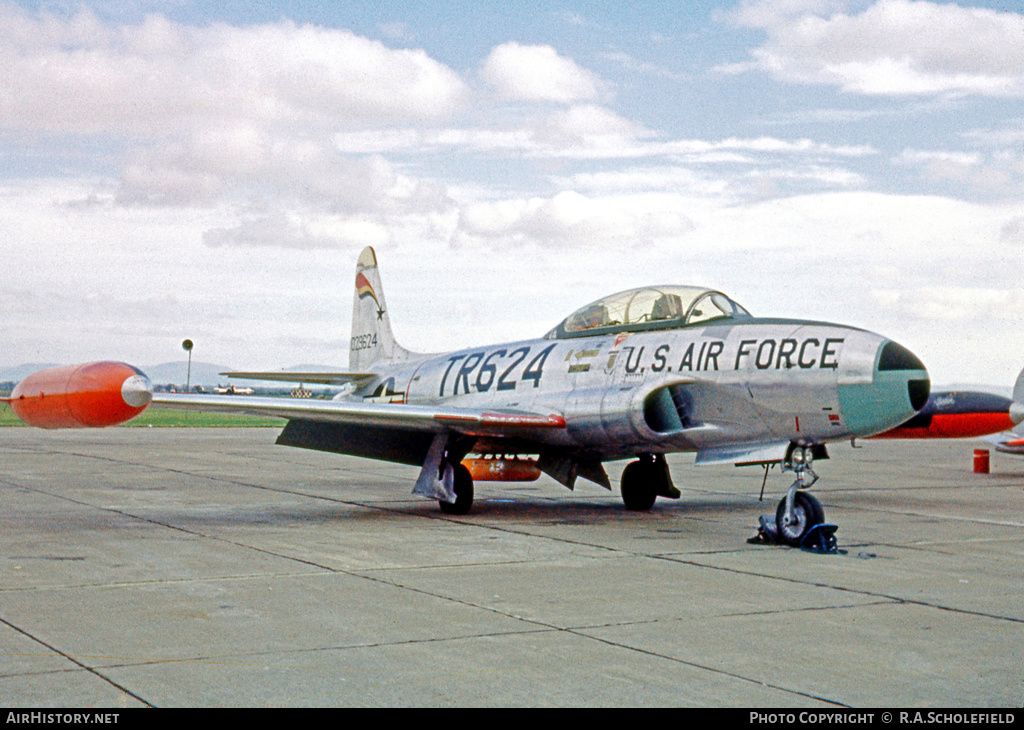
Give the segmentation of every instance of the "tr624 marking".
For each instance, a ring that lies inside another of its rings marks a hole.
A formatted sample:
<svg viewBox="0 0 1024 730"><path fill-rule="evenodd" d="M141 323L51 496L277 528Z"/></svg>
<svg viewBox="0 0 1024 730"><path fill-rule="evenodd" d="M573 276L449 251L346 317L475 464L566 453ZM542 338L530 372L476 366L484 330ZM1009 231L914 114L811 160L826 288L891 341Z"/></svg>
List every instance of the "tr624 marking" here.
<svg viewBox="0 0 1024 730"><path fill-rule="evenodd" d="M452 396L474 392L487 392L493 387L498 391L515 390L520 382L532 381L534 387L539 387L546 360L556 345L551 344L531 358L520 374L516 377L517 368L525 361L531 352L531 347L523 346L511 350L499 349L488 352L484 351L455 355L450 358L441 381L438 393L438 397ZM450 383L450 390L446 393Z"/></svg>

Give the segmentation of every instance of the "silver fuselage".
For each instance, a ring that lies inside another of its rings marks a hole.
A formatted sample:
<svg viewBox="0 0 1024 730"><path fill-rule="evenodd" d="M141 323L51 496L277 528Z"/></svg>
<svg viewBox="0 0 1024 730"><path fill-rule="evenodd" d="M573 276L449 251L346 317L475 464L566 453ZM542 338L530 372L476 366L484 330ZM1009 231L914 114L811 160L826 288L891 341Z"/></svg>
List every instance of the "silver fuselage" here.
<svg viewBox="0 0 1024 730"><path fill-rule="evenodd" d="M558 414L565 418L566 429L538 431L533 438L549 447L585 450L601 460L624 458L637 453L698 452L757 444L788 442L808 445L872 435L897 425L913 415L927 396L927 372L911 354L886 338L860 329L827 323L749 318L643 332L537 339L463 350L387 366L378 378L347 397L426 405Z"/></svg>

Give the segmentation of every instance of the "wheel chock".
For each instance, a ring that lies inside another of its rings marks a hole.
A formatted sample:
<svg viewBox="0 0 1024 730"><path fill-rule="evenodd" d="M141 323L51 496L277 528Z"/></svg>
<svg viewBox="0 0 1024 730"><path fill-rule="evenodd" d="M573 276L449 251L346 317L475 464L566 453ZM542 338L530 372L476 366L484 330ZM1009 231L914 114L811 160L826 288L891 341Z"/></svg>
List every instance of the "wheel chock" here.
<svg viewBox="0 0 1024 730"><path fill-rule="evenodd" d="M758 533L747 540L748 544L778 544L779 540L777 530L773 519L765 515L760 515Z"/></svg>
<svg viewBox="0 0 1024 730"><path fill-rule="evenodd" d="M802 550L821 553L838 553L837 540L835 536L838 526L834 524L824 523L816 525L810 529L803 539L800 546Z"/></svg>

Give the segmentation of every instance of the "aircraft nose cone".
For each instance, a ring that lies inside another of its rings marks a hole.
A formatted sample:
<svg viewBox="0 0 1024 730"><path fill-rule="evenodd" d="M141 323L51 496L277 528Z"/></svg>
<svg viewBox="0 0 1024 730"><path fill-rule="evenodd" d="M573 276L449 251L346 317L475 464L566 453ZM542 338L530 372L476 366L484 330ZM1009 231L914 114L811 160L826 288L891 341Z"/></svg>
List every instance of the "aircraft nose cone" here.
<svg viewBox="0 0 1024 730"><path fill-rule="evenodd" d="M930 380L923 362L907 348L893 341L889 341L882 347L877 368L880 373L908 373L913 375L907 382L907 392L911 406L915 412L920 410L927 402L930 392Z"/></svg>
<svg viewBox="0 0 1024 730"><path fill-rule="evenodd" d="M1013 401L1009 408L1009 417L1015 425L1024 422L1024 404Z"/></svg>
<svg viewBox="0 0 1024 730"><path fill-rule="evenodd" d="M875 365L870 382L839 383L838 388L839 401L845 421L851 433L856 436L868 436L878 434L907 421L926 405L930 392L930 379L924 363L908 349L890 340L882 340L875 351Z"/></svg>
<svg viewBox="0 0 1024 730"><path fill-rule="evenodd" d="M151 383L147 376L141 373L129 377L124 381L121 387L121 395L126 404L134 408L142 408L147 406L152 399L153 392Z"/></svg>

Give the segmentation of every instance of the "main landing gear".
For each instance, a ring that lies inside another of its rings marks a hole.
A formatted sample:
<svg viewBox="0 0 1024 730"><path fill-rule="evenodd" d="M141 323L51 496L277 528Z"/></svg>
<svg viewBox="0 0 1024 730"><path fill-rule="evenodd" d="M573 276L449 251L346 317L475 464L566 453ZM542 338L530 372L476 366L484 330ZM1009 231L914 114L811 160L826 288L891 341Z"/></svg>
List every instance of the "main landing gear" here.
<svg viewBox="0 0 1024 730"><path fill-rule="evenodd" d="M663 454L642 454L638 460L627 465L622 474L620 488L622 499L627 510L636 511L646 511L650 509L658 496L677 499L682 495L673 484L667 463Z"/></svg>
<svg viewBox="0 0 1024 730"><path fill-rule="evenodd" d="M457 441L442 433L433 439L413 490L414 494L437 500L443 513L453 515L466 515L472 507L474 493L473 480L468 468L461 463L468 450L466 444Z"/></svg>
<svg viewBox="0 0 1024 730"><path fill-rule="evenodd" d="M804 490L809 488L819 479L811 467L814 456L814 447L805 447L794 444L789 451L783 466L783 471L790 470L796 472L796 479L789 488L785 497L779 502L776 512L776 527L779 538L786 544L792 546L800 546L810 531L816 526L824 523L824 511L819 501Z"/></svg>
<svg viewBox="0 0 1024 730"><path fill-rule="evenodd" d="M471 510L474 494L474 483L468 468L461 463L451 465L453 472L453 482L452 486L455 496L455 502L450 502L439 498L438 503L442 513L453 515L465 515Z"/></svg>

